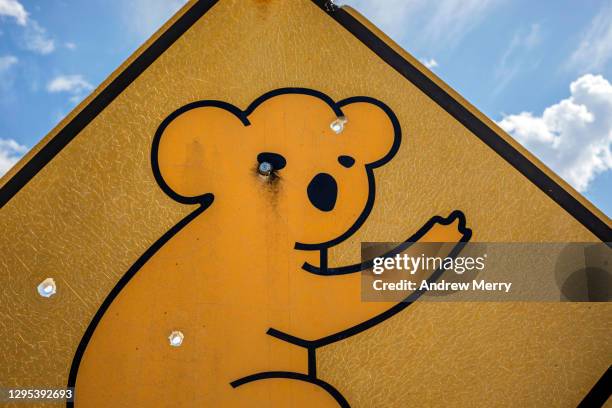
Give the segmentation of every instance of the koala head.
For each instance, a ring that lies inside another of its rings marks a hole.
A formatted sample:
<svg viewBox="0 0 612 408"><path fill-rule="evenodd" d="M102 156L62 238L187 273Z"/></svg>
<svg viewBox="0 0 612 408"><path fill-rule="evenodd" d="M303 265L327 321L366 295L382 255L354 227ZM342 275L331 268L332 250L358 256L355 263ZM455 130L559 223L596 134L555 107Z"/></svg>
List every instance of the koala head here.
<svg viewBox="0 0 612 408"><path fill-rule="evenodd" d="M152 153L153 170L158 183L171 198L186 204L204 203L214 198L213 206L223 202L234 209L236 218L246 206L266 206L284 222L297 249L316 249L333 246L347 238L358 229L368 216L374 203L375 187L374 169L387 163L398 150L401 136L399 123L392 111L383 103L369 97L354 97L338 102L319 92L300 88L288 88L270 92L258 98L244 111L228 103L217 101L200 101L182 107L163 121L154 138ZM273 167L270 175L262 175L258 170L264 161ZM340 117L346 118L346 123L339 127L329 126Z"/></svg>

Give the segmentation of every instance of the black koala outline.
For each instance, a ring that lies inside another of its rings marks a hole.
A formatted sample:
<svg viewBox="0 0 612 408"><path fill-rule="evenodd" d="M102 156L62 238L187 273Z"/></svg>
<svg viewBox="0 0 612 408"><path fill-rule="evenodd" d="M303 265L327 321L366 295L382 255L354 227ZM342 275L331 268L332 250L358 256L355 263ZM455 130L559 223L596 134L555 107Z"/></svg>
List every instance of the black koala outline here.
<svg viewBox="0 0 612 408"><path fill-rule="evenodd" d="M389 162L395 155L399 149L401 141L401 129L398 118L387 105L371 97L361 96L350 97L337 102L322 92L306 88L281 88L266 93L254 100L244 111L229 103L216 100L206 100L190 103L176 110L163 120L154 135L151 152L151 162L153 175L160 188L173 200L183 204L200 204L197 208L172 227L147 249L120 279L105 299L88 326L77 348L71 366L68 378L68 387L75 387L79 366L88 344L98 324L116 297L138 271L147 263L149 259L183 228L208 208L214 202L214 194L208 193L192 197L182 196L171 189L162 177L157 158L159 150L159 144L165 128L179 115L191 109L208 106L222 108L232 113L246 126L250 125L248 117L261 103L275 96L286 94L302 94L316 97L327 103L338 117L344 116L341 107L356 102L371 103L381 108L388 116L394 128L394 140L392 146L385 156L371 163L365 165L369 189L368 197L363 211L350 228L338 237L322 243L312 244L295 243L294 248L300 250L316 250L320 252L320 267L306 263L301 267L304 271L318 275L331 276L359 272L372 266L373 260L341 267L329 268L327 262L327 250L347 239L357 231L369 216L375 201L375 182L373 170ZM426 291L418 289L401 302L381 313L352 327L316 340L305 340L280 331L270 327L266 334L308 350L308 374L280 371L261 372L238 379L229 384L234 388L255 381L274 378L292 379L311 383L320 387L330 394L341 407L350 407L349 403L339 391L330 384L317 377L316 366L316 349L360 333L384 321L408 307ZM434 216L429 220L415 233L394 249L381 256L390 257L405 250L420 239L436 224L449 225L458 220L458 230L462 235L461 239L447 256L456 257L471 238L472 231L466 227L466 219L464 213L456 209L447 217ZM440 267L426 281L436 282L445 270ZM72 406L72 401L68 401L66 406Z"/></svg>

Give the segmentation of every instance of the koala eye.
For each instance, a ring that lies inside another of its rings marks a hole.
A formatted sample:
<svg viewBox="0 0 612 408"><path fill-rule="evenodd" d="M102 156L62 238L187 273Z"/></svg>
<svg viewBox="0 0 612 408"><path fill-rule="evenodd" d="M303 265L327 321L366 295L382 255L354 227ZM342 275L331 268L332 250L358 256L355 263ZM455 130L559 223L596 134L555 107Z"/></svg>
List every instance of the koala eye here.
<svg viewBox="0 0 612 408"><path fill-rule="evenodd" d="M342 155L338 157L338 161L343 167L348 168L352 167L354 165L355 161L355 160L353 157L344 155Z"/></svg>
<svg viewBox="0 0 612 408"><path fill-rule="evenodd" d="M286 159L281 155L276 153L268 152L263 152L257 155L257 159L259 163L267 162L271 164L274 170L279 170L283 169L286 165Z"/></svg>

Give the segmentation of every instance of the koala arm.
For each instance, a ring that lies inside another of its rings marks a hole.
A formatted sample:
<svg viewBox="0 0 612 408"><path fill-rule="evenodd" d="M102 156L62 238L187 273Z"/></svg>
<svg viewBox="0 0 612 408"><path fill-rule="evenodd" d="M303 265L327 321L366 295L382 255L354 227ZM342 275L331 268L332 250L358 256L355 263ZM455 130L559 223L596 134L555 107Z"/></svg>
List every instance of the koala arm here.
<svg viewBox="0 0 612 408"><path fill-rule="evenodd" d="M298 274L292 278L291 323L284 326L270 328L268 334L283 340L309 349L320 347L359 333L383 321L409 306L422 295L423 291L414 291L401 302L363 302L359 295L361 284L361 275L356 272L368 267L371 261L352 265L327 269L308 266L314 272ZM471 230L465 227L465 218L461 212L457 211L446 217L434 217L406 241L385 255L390 256L407 248L415 241L422 242L439 242L452 244L442 246L448 251L445 256L456 257L471 236ZM425 279L435 282L445 270L438 269Z"/></svg>
<svg viewBox="0 0 612 408"><path fill-rule="evenodd" d="M385 258L394 256L405 251L416 242L427 242L422 238L427 238L428 234L436 224L445 225L450 225L458 220L459 224L457 230L462 235L458 242L468 242L471 236L471 230L466 227L466 222L464 214L459 211L454 211L447 217L434 216L428 221L415 233L396 247L381 256ZM372 268L374 259L370 259L359 263L337 267L329 267L327 263L327 248L321 251L321 257L320 266L318 267L307 262L301 267L306 271L318 275L328 276L349 274L363 271ZM435 240L430 241L435 243Z"/></svg>

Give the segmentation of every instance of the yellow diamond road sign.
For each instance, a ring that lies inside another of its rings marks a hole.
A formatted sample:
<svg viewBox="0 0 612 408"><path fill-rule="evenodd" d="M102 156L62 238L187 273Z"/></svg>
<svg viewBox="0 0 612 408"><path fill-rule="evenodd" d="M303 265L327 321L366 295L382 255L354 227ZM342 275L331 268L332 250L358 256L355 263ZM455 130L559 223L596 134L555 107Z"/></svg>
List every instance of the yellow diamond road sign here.
<svg viewBox="0 0 612 408"><path fill-rule="evenodd" d="M611 221L459 95L351 8L310 0L191 1L67 117L0 182L2 264L0 300L0 387L75 388L69 407L258 406L572 406L602 390L595 385L610 364L610 303L474 303L364 302L360 295L360 242L447 242L451 258L468 242L611 242Z"/></svg>

